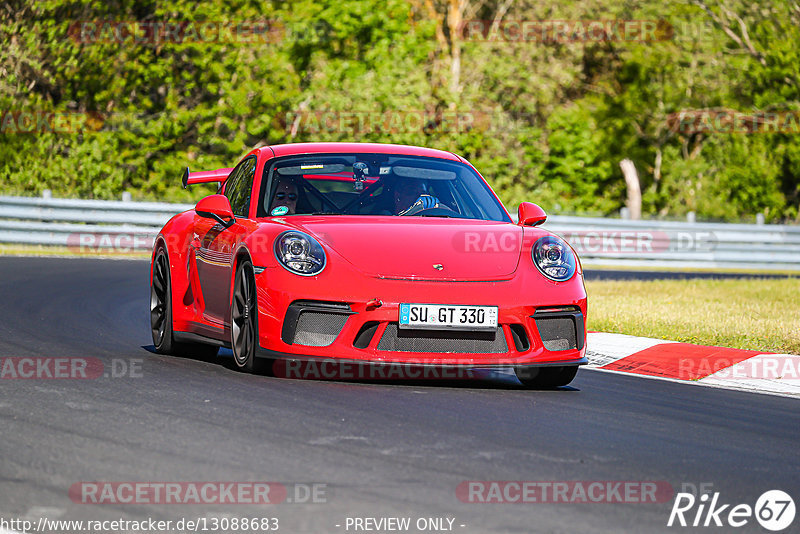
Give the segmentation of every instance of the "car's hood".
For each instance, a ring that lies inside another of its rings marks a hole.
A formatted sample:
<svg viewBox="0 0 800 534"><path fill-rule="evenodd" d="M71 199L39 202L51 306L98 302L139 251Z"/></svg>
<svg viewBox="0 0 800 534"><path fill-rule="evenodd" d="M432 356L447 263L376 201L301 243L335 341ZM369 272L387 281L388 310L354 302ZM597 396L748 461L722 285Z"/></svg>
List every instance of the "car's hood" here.
<svg viewBox="0 0 800 534"><path fill-rule="evenodd" d="M522 244L522 229L510 223L424 217L296 216L284 219L287 223L316 237L324 244L367 275L390 278L433 280L500 280L510 278L516 270Z"/></svg>

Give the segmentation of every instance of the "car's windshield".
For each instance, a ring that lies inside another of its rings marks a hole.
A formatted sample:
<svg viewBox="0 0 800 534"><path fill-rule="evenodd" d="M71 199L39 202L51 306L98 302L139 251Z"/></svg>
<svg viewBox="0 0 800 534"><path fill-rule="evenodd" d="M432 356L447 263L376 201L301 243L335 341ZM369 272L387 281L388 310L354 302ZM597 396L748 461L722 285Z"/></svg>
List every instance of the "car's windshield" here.
<svg viewBox="0 0 800 534"><path fill-rule="evenodd" d="M507 213L480 176L466 164L433 158L382 154L319 154L278 158L266 167L259 203L258 217L318 214L343 215L372 215L462 218L511 222Z"/></svg>

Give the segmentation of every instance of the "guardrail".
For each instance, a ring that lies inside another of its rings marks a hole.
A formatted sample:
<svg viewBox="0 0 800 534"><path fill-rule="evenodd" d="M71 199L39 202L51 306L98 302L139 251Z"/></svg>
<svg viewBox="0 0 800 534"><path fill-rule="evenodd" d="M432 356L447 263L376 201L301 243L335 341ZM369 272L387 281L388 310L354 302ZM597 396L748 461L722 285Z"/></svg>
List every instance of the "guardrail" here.
<svg viewBox="0 0 800 534"><path fill-rule="evenodd" d="M800 227L785 225L682 222L551 216L544 225L547 229L564 237L576 250L584 263L594 265L650 266L654 267L743 269L800 271Z"/></svg>
<svg viewBox="0 0 800 534"><path fill-rule="evenodd" d="M32 245L65 246L77 252L119 253L148 251L152 249L153 241L161 227L175 214L193 208L193 204L158 203L146 202L87 200L0 196L0 243Z"/></svg>
<svg viewBox="0 0 800 534"><path fill-rule="evenodd" d="M800 226L757 224L735 224L658 221L562 216L550 216L543 227L564 237L576 250L586 265L715 268L800 271ZM166 221L175 214L193 208L192 204L60 199L0 196L0 243L66 246L78 252L118 253L150 250L155 236ZM490 253L505 244L501 241L476 242L477 251Z"/></svg>

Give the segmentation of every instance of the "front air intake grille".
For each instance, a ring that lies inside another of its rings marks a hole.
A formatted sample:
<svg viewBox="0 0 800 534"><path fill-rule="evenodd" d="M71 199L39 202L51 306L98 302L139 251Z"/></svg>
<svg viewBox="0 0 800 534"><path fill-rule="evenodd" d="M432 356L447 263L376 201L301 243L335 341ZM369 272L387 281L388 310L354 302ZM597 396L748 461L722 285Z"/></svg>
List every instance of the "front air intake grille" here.
<svg viewBox="0 0 800 534"><path fill-rule="evenodd" d="M535 317L536 325L543 343L546 349L552 351L568 350L578 348L576 329L576 323L573 316L559 316L545 317Z"/></svg>
<svg viewBox="0 0 800 534"><path fill-rule="evenodd" d="M349 316L354 313L348 304L342 303L319 301L295 301L288 307L284 321L281 337L285 343L309 346L328 346L332 344L341 332Z"/></svg>
<svg viewBox="0 0 800 534"><path fill-rule="evenodd" d="M400 329L397 323L388 323L377 347L380 351L433 353L483 354L506 353L508 349L502 327L498 327L495 331L483 332L426 330Z"/></svg>
<svg viewBox="0 0 800 534"><path fill-rule="evenodd" d="M324 312L308 311L303 311L300 315L297 324L294 340L294 344L309 346L326 346L331 345L343 328L347 320L348 315L334 314Z"/></svg>

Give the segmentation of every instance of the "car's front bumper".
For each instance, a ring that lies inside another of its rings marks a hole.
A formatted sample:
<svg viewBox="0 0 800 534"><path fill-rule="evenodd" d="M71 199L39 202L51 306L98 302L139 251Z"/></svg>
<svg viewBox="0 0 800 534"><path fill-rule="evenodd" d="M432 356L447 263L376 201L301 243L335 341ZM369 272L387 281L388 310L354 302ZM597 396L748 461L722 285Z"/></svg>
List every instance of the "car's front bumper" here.
<svg viewBox="0 0 800 534"><path fill-rule="evenodd" d="M523 273L505 281L468 282L391 280L360 276L354 279L340 279L334 284L323 279L299 278L280 268L270 268L257 274L259 309L259 356L288 361L309 361L332 360L357 363L412 364L421 366L484 367L566 365L581 365L585 363L585 339L586 293L579 275L567 283L556 283L544 280L536 273ZM499 307L497 332L476 334L456 331L411 331L398 329L399 304L413 303L490 305ZM573 335L564 334L571 323Z"/></svg>

